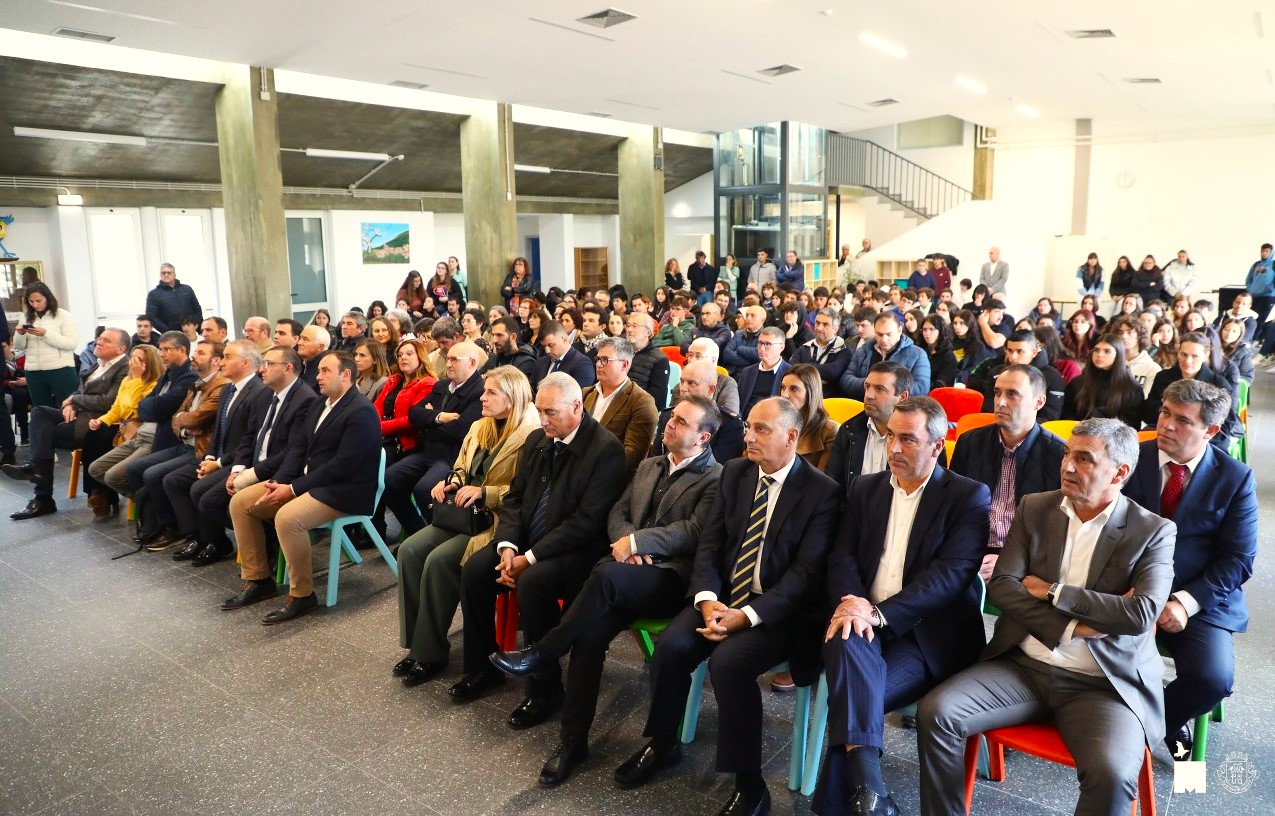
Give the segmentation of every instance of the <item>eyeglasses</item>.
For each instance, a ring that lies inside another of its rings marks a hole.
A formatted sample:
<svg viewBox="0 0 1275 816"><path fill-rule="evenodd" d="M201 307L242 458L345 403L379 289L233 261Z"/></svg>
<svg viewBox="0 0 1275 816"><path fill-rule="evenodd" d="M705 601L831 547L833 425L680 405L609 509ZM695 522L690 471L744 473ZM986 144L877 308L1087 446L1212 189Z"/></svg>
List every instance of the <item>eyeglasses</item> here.
<svg viewBox="0 0 1275 816"><path fill-rule="evenodd" d="M759 346L772 347L782 347L786 344L776 341L759 341L757 345Z"/></svg>
<svg viewBox="0 0 1275 816"><path fill-rule="evenodd" d="M275 366L283 366L290 364L285 361L279 361L263 360L261 364L266 367Z"/></svg>
<svg viewBox="0 0 1275 816"><path fill-rule="evenodd" d="M595 366L604 366L608 365L613 362L615 362L620 358L614 358L604 357L598 356L600 357L595 358Z"/></svg>
<svg viewBox="0 0 1275 816"><path fill-rule="evenodd" d="M447 362L457 362L472 359L466 356L457 356L449 355L445 358Z"/></svg>

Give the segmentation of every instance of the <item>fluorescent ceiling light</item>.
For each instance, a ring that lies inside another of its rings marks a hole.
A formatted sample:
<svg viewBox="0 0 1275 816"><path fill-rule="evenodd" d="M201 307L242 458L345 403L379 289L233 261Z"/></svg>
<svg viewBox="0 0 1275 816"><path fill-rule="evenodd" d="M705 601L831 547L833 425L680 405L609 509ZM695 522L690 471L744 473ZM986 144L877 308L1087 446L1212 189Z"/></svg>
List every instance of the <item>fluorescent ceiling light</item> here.
<svg viewBox="0 0 1275 816"><path fill-rule="evenodd" d="M24 127L14 126L14 136L53 139L88 142L140 146L147 146L147 141L145 137L118 134L96 133Z"/></svg>
<svg viewBox="0 0 1275 816"><path fill-rule="evenodd" d="M861 43L874 48L896 58L902 58L906 57L908 52L904 48L881 37L871 32L865 31L860 34L858 39Z"/></svg>
<svg viewBox="0 0 1275 816"><path fill-rule="evenodd" d="M513 168L517 171L547 174L552 172L551 167L515 164Z"/></svg>
<svg viewBox="0 0 1275 816"><path fill-rule="evenodd" d="M1016 111L1022 115L1034 119L1039 118L1041 114L1039 110L1027 104L1020 104L1016 106Z"/></svg>
<svg viewBox="0 0 1275 816"><path fill-rule="evenodd" d="M58 194L58 204L61 206L83 206L84 201L82 196L77 194Z"/></svg>
<svg viewBox="0 0 1275 816"><path fill-rule="evenodd" d="M973 93L981 95L986 94L988 90L986 86L980 82L964 75L958 75L955 79L955 84L960 87Z"/></svg>
<svg viewBox="0 0 1275 816"><path fill-rule="evenodd" d="M391 155L384 153L379 153L311 148L306 148L304 152L307 157L377 161L390 161Z"/></svg>

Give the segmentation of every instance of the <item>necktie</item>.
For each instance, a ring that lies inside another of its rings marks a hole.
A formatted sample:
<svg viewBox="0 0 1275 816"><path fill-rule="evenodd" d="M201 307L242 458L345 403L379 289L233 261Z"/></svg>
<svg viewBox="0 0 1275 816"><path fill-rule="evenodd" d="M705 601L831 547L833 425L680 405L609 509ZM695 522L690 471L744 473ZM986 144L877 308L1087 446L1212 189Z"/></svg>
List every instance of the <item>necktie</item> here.
<svg viewBox="0 0 1275 816"><path fill-rule="evenodd" d="M553 359L549 368L549 373L553 373L558 372L559 360Z"/></svg>
<svg viewBox="0 0 1275 816"><path fill-rule="evenodd" d="M214 442L211 453L214 457L220 459L223 453L223 446L225 437L228 412L236 392L235 384L229 384L222 392L220 399L219 408L214 437Z"/></svg>
<svg viewBox="0 0 1275 816"><path fill-rule="evenodd" d="M566 446L560 441L555 440L553 446L553 457L550 464L550 474L547 482L537 502L532 518L529 531L528 549L536 544L547 533L548 509L553 483L553 472L556 468L556 463L560 455Z"/></svg>
<svg viewBox="0 0 1275 816"><path fill-rule="evenodd" d="M1172 520L1179 504L1185 485L1185 476L1188 469L1184 464L1168 463L1170 473L1162 492L1160 507L1160 515L1164 518Z"/></svg>
<svg viewBox="0 0 1275 816"><path fill-rule="evenodd" d="M265 420L257 436L254 448L254 462L258 461L261 457L266 436L270 432L280 404L280 400L277 394L273 398L272 403Z"/></svg>
<svg viewBox="0 0 1275 816"><path fill-rule="evenodd" d="M751 596L751 586L756 568L765 525L768 500L768 488L776 480L763 475L759 481L750 513L743 543L730 580L731 587L728 605L733 608L742 608Z"/></svg>

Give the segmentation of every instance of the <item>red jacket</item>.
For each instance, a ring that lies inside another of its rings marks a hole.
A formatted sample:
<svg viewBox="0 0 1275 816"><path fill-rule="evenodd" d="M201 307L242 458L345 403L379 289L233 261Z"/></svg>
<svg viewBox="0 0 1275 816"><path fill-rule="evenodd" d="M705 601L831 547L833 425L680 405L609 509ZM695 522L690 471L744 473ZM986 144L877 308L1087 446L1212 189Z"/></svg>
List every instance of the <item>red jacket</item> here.
<svg viewBox="0 0 1275 816"><path fill-rule="evenodd" d="M378 415L381 419L381 433L383 438L397 436L404 452L414 449L419 435L408 419L408 413L411 408L429 395L437 381L429 375L406 384L398 395L394 405L393 415L391 419L384 419L384 402L386 398L402 379L401 372L390 375L374 403Z"/></svg>

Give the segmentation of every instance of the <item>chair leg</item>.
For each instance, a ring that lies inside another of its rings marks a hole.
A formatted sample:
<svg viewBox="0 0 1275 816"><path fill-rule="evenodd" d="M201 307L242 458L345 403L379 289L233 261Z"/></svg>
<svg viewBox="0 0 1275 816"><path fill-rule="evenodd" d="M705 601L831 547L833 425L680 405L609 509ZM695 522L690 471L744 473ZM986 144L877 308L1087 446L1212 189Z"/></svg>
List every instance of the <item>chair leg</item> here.
<svg viewBox="0 0 1275 816"><path fill-rule="evenodd" d="M982 755L986 748L981 734L976 734L968 737L965 752L965 809L967 816L972 812L972 800L974 792L978 767L982 761Z"/></svg>
<svg viewBox="0 0 1275 816"><path fill-rule="evenodd" d="M517 646L517 638L519 609L515 592L510 592L498 596L495 608L497 644L502 651L513 651Z"/></svg>
<svg viewBox="0 0 1275 816"><path fill-rule="evenodd" d="M397 578L398 575L398 567L396 559L389 549L379 532L377 531L370 518L366 518L361 521L361 525L363 529L368 535L380 553L383 559Z"/></svg>
<svg viewBox="0 0 1275 816"><path fill-rule="evenodd" d="M991 740L984 738L988 746L989 756L988 778L993 781L1003 781L1005 777L1005 752L1004 745L998 742L993 745Z"/></svg>
<svg viewBox="0 0 1275 816"><path fill-rule="evenodd" d="M342 527L333 523L329 527L330 535L330 546L327 587L325 605L331 607L337 603L341 558L342 550L354 550ZM355 558L353 562L358 563L362 558Z"/></svg>
<svg viewBox="0 0 1275 816"><path fill-rule="evenodd" d="M804 769L807 757L809 721L811 710L811 688L807 686L797 688L794 703L792 745L790 761L789 789L798 792L803 786Z"/></svg>
<svg viewBox="0 0 1275 816"><path fill-rule="evenodd" d="M683 744L691 744L694 740L697 727L702 696L707 670L707 661L703 661L694 671L684 714L680 738Z"/></svg>
<svg viewBox="0 0 1275 816"><path fill-rule="evenodd" d="M646 630L630 629L633 635L645 662L649 662L653 656L654 648L654 643L650 633Z"/></svg>
<svg viewBox="0 0 1275 816"><path fill-rule="evenodd" d="M1144 762L1139 777L1139 783L1138 800L1135 804L1134 811L1135 816L1140 810L1141 816L1156 816L1157 810L1155 795L1152 754L1149 748L1145 748Z"/></svg>
<svg viewBox="0 0 1275 816"><path fill-rule="evenodd" d="M1211 716L1212 722L1221 723L1224 721L1225 711L1225 700L1219 702L1213 711Z"/></svg>
<svg viewBox="0 0 1275 816"><path fill-rule="evenodd" d="M1202 761L1206 760L1209 726L1212 713L1206 713L1195 718L1191 761Z"/></svg>
<svg viewBox="0 0 1275 816"><path fill-rule="evenodd" d="M821 673L817 685L809 723L809 733L806 740L805 765L803 770L801 792L808 796L812 795L816 786L825 748L828 713L828 687L826 674Z"/></svg>
<svg viewBox="0 0 1275 816"><path fill-rule="evenodd" d="M70 470L70 476L68 486L68 499L75 499L78 494L82 456L82 449L77 448L72 451Z"/></svg>

